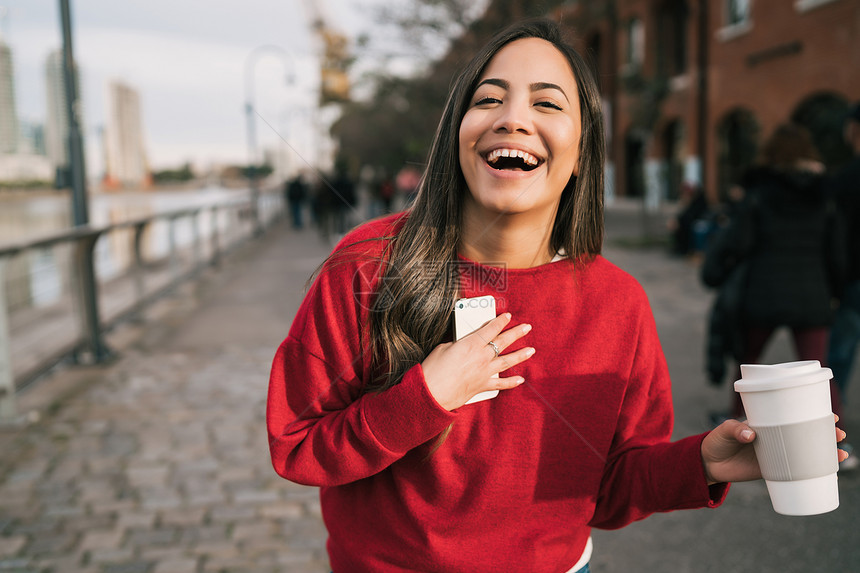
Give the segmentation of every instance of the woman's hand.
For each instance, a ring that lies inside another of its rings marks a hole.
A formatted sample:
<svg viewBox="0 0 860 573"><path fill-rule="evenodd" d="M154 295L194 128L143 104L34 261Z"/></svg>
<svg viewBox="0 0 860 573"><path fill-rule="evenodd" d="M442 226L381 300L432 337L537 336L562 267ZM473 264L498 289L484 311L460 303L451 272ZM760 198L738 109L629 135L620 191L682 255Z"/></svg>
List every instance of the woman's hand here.
<svg viewBox="0 0 860 573"><path fill-rule="evenodd" d="M455 342L439 344L422 363L425 380L432 395L442 407L450 411L463 405L474 396L485 391L511 389L523 383L524 379L519 376L504 378L493 376L530 358L535 352L534 348L527 347L508 354L502 354L506 348L529 332L532 327L526 323L501 332L511 321L511 313L504 313L469 335ZM497 356L491 342L495 344L499 352Z"/></svg>
<svg viewBox="0 0 860 573"><path fill-rule="evenodd" d="M761 473L752 444L755 438L755 433L748 425L737 420L727 420L708 434L703 441L701 451L705 472L709 486L715 483L747 481L761 479ZM837 427L836 434L837 442L842 440L846 437L846 433ZM838 459L840 463L848 457L848 453L842 450L838 450ZM835 416L836 422L839 418Z"/></svg>

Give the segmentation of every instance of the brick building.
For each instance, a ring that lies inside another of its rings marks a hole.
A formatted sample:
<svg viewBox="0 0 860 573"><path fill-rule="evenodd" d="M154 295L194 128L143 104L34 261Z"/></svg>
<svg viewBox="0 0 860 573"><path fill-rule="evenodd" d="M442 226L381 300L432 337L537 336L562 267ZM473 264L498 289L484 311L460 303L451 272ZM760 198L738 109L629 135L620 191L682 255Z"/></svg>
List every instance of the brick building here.
<svg viewBox="0 0 860 573"><path fill-rule="evenodd" d="M717 201L755 159L759 146L778 124L793 119L809 128L826 163L833 168L846 160L849 153L841 138L841 121L849 104L860 97L860 0L605 0L566 2L552 13L572 32L577 48L593 55L601 86L607 119L607 196L646 196L649 206L677 199L683 183L702 184L711 199Z"/></svg>

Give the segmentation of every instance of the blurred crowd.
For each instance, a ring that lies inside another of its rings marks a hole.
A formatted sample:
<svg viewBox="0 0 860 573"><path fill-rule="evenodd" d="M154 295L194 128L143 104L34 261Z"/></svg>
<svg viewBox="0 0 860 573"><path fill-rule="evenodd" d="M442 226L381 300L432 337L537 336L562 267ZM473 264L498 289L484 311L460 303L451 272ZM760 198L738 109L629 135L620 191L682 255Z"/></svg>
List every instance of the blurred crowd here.
<svg viewBox="0 0 860 573"><path fill-rule="evenodd" d="M309 225L315 227L325 241L334 244L349 230L365 220L402 210L414 200L420 179L420 172L412 166L406 166L393 177L385 174L365 180L358 180L351 176L345 162L336 162L334 169L330 174L303 172L284 183L283 191L292 228L302 229Z"/></svg>
<svg viewBox="0 0 860 573"><path fill-rule="evenodd" d="M711 206L701 189L688 189L673 226L672 247L675 254L701 256L701 281L717 290L709 317L705 366L710 382L720 385L729 373L740 379L739 365L758 362L777 329L789 329L797 360L815 360L832 369L831 398L834 411L839 416L846 404L846 392L860 335L860 102L851 107L844 123L844 138L855 154L848 164L828 173L807 130L789 122L776 128L764 145L759 160L730 191L724 204ZM727 409L710 415L714 424L726 418L744 418L743 407L737 393L731 391ZM855 469L859 464L856 456L848 458L841 469Z"/></svg>

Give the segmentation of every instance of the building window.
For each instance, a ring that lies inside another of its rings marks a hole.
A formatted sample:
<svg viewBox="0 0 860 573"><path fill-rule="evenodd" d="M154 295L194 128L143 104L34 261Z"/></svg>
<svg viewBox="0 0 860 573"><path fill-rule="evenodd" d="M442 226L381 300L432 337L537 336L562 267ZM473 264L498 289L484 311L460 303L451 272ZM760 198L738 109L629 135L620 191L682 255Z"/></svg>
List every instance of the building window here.
<svg viewBox="0 0 860 573"><path fill-rule="evenodd" d="M717 38L722 41L727 41L747 33L752 29L751 12L751 8L752 0L724 0L724 26L720 29L716 31Z"/></svg>
<svg viewBox="0 0 860 573"><path fill-rule="evenodd" d="M798 12L806 12L814 9L821 6L837 1L838 0L795 0L795 7Z"/></svg>
<svg viewBox="0 0 860 573"><path fill-rule="evenodd" d="M726 26L735 26L742 25L749 22L751 0L726 0Z"/></svg>
<svg viewBox="0 0 860 573"><path fill-rule="evenodd" d="M658 68L659 72L670 77L679 76L687 72L688 54L687 29L688 25L688 12L686 0L668 0L661 5L657 14Z"/></svg>
<svg viewBox="0 0 860 573"><path fill-rule="evenodd" d="M640 18L631 18L627 24L627 43L626 62L629 66L637 68L641 66L644 61L645 35L644 26Z"/></svg>

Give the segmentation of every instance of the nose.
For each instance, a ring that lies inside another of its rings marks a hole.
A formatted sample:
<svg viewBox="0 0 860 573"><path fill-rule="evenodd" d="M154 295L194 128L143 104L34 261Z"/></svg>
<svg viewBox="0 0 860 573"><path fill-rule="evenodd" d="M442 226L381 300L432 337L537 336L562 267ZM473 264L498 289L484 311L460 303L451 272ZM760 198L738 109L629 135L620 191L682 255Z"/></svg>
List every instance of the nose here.
<svg viewBox="0 0 860 573"><path fill-rule="evenodd" d="M494 131L499 132L513 133L517 132L522 133L531 133L533 128L529 112L530 108L528 102L521 102L510 98L504 105L500 106L499 111L500 113L493 126Z"/></svg>

